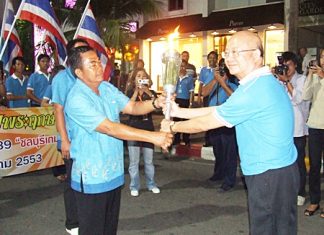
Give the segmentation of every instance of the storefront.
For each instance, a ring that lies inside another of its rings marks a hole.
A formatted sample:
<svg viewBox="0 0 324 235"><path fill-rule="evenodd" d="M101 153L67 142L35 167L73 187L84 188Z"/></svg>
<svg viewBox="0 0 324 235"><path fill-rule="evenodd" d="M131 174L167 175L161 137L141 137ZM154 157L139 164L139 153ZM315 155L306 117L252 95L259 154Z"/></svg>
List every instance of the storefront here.
<svg viewBox="0 0 324 235"><path fill-rule="evenodd" d="M265 50L265 59L264 63L271 66L275 65L277 61L276 53L284 51L284 3L276 3L253 7L216 12L212 12L209 16L204 18L201 14L146 22L136 33L137 38L140 39L140 55L146 63L146 68L151 75L153 82L153 90L162 90L161 73L162 64L161 56L167 47L166 37L179 25L180 36L175 43L175 47L180 53L185 50L190 53L190 57L189 62L195 65L198 73L202 67L207 65L207 54L213 50L218 51L220 56L225 49L228 40L235 31L244 30L250 30L256 33L262 38Z"/></svg>

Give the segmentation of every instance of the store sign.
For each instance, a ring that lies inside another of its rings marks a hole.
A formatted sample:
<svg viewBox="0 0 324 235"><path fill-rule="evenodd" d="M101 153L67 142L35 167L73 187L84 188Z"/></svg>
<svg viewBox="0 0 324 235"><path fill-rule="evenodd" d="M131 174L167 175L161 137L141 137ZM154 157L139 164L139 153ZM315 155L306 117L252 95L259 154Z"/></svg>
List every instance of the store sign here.
<svg viewBox="0 0 324 235"><path fill-rule="evenodd" d="M229 27L234 27L243 26L244 24L244 22L242 21L238 21L230 20L229 25Z"/></svg>
<svg viewBox="0 0 324 235"><path fill-rule="evenodd" d="M304 16L317 15L324 14L324 1L322 0L307 0L299 3L299 16Z"/></svg>
<svg viewBox="0 0 324 235"><path fill-rule="evenodd" d="M57 133L55 125L55 121L54 112L52 107L42 108L24 108L0 110L0 177L19 174L38 170L52 167L58 165L62 165L63 161L61 155L57 150Z"/></svg>

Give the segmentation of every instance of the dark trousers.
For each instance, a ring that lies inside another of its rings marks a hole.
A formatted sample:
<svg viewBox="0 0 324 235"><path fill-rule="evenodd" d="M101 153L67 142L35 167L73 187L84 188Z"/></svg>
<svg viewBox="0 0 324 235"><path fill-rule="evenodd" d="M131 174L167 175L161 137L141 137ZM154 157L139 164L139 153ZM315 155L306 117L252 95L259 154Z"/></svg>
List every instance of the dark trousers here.
<svg viewBox="0 0 324 235"><path fill-rule="evenodd" d="M184 141L186 145L189 144L190 144L190 134L185 133L176 133L174 137L173 145L176 145L180 143L181 141L181 134L182 134L183 141ZM189 106L189 100L185 99L182 99L176 98L175 102L180 105L179 106L179 107L186 108L190 107ZM176 118L173 118L174 121L182 121L187 119Z"/></svg>
<svg viewBox="0 0 324 235"><path fill-rule="evenodd" d="M252 235L297 235L297 199L299 184L299 175L297 163L292 164L292 165L282 168L270 170L257 175L245 176L246 183L248 190L248 205L249 211L250 233Z"/></svg>
<svg viewBox="0 0 324 235"><path fill-rule="evenodd" d="M56 166L52 168L53 175L56 177L62 175L66 174L66 170L65 165L58 165L60 166Z"/></svg>
<svg viewBox="0 0 324 235"><path fill-rule="evenodd" d="M238 149L237 145L235 132L235 128L220 127L222 128L213 129L209 132L210 142L213 147L213 151L215 158L214 173L213 178L224 179L223 183L231 187L235 185L236 180L236 176L238 155Z"/></svg>
<svg viewBox="0 0 324 235"><path fill-rule="evenodd" d="M117 234L118 221L119 217L120 204L121 194L121 186L111 191L103 193L93 194L87 194L75 191L76 199L78 208L79 228L79 235L112 235Z"/></svg>
<svg viewBox="0 0 324 235"><path fill-rule="evenodd" d="M309 142L308 140L309 148L310 167L309 176L309 188L310 200L311 204L319 204L319 203L321 199L321 188L320 190L321 178L320 170L321 168L324 150L324 129L317 129L309 128Z"/></svg>
<svg viewBox="0 0 324 235"><path fill-rule="evenodd" d="M306 193L305 189L306 181L306 171L305 158L306 152L305 154L306 140L306 136L301 136L303 137L294 137L294 143L296 147L297 151L297 161L299 170L300 178L300 185L298 195L301 196L305 197Z"/></svg>
<svg viewBox="0 0 324 235"><path fill-rule="evenodd" d="M73 161L72 159L64 159L66 169L67 177L64 183L64 202L65 206L66 220L65 224L67 229L70 229L74 228L79 227L76 199L74 190L71 187L71 173Z"/></svg>

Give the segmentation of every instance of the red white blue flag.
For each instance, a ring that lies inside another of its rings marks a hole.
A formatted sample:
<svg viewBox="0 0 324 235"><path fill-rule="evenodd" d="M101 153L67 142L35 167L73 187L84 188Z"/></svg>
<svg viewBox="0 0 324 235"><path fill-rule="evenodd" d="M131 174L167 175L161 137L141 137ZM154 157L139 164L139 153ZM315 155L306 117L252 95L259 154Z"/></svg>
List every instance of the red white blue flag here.
<svg viewBox="0 0 324 235"><path fill-rule="evenodd" d="M2 60L4 65L4 69L8 72L10 72L11 62L14 57L18 56L22 56L22 51L21 49L19 37L17 32L15 28L14 27L10 36L9 40L3 55ZM3 35L3 41L7 39L9 33L11 28L14 21L14 11L13 6L11 0L8 0L7 5L7 9L5 12L4 18L4 22L3 31L1 35Z"/></svg>
<svg viewBox="0 0 324 235"><path fill-rule="evenodd" d="M66 54L66 48L67 41L60 26L56 17L53 9L50 4L49 0L26 0L22 3L23 5L21 10L20 19L26 20L31 22L39 26L40 26L48 31L48 35L52 35L53 39L51 42L57 51L58 56L61 63L65 60Z"/></svg>
<svg viewBox="0 0 324 235"><path fill-rule="evenodd" d="M96 49L99 55L99 57L102 63L104 71L104 80L109 80L110 75L112 68L111 64L108 57L107 53L105 49L105 45L100 35L99 29L92 11L90 5L88 5L87 9L85 9L83 20L75 38L82 38L86 40L92 48Z"/></svg>

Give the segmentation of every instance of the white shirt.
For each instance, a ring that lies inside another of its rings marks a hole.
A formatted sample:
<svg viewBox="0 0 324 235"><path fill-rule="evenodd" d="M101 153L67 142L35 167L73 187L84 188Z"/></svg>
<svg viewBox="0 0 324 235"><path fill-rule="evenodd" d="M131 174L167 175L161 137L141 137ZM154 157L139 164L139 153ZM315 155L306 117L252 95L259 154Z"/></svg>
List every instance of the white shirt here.
<svg viewBox="0 0 324 235"><path fill-rule="evenodd" d="M311 55L310 55L307 53L304 57L302 63L302 70L304 75L306 75L307 71L307 66L308 68L309 63L312 59Z"/></svg>
<svg viewBox="0 0 324 235"><path fill-rule="evenodd" d="M301 137L307 135L308 135L308 128L306 124L309 114L309 108L310 102L308 101L303 100L302 96L303 88L305 83L306 77L303 75L296 72L295 73L291 79L290 82L293 87L293 91L291 96L286 86L286 89L289 97L292 103L294 112L294 119L295 123L294 130L294 137Z"/></svg>

